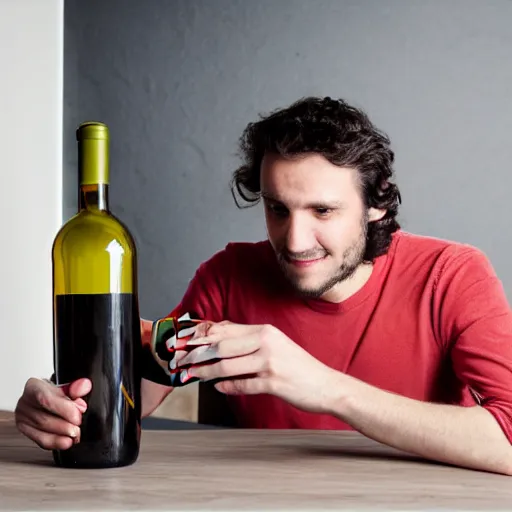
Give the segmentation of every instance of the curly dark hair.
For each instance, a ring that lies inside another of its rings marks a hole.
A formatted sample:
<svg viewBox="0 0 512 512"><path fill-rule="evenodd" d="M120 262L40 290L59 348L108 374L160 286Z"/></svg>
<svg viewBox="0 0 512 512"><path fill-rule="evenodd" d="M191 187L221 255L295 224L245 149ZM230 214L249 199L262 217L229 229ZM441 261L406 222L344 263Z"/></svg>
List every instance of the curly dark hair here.
<svg viewBox="0 0 512 512"><path fill-rule="evenodd" d="M393 233L401 228L396 219L401 198L398 187L389 180L393 174L394 153L390 148L390 139L374 126L365 112L352 106L340 99L308 97L299 100L287 108L277 110L247 126L239 140L239 150L244 163L234 171L230 184L233 196L238 207L242 208L235 195L235 190L251 207L260 200L260 167L265 152L276 153L285 157L293 157L308 153L321 154L333 164L357 169L365 206L388 210L381 220L369 222L364 259L370 261L387 252Z"/></svg>

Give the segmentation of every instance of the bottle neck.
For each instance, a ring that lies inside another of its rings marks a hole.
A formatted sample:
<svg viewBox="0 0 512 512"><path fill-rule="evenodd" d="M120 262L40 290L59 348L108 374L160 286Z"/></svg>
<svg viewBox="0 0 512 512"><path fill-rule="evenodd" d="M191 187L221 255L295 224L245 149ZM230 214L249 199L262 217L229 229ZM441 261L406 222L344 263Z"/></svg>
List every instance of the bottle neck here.
<svg viewBox="0 0 512 512"><path fill-rule="evenodd" d="M108 169L109 157L108 140L99 138L86 138L79 141L79 211L109 211L108 196L109 168Z"/></svg>
<svg viewBox="0 0 512 512"><path fill-rule="evenodd" d="M90 211L100 211L109 212L108 193L108 184L86 184L88 185L81 184L79 192L79 211L89 210Z"/></svg>

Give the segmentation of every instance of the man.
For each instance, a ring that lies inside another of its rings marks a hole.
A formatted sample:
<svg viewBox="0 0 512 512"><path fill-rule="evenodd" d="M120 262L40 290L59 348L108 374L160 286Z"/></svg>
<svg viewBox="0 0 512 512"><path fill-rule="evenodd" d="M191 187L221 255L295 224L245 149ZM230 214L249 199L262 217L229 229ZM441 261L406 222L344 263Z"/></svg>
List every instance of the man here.
<svg viewBox="0 0 512 512"><path fill-rule="evenodd" d="M401 195L392 180L394 156L387 137L376 129L364 113L341 100L307 98L249 125L241 138L243 165L233 174L233 187L249 204L263 199L269 241L231 244L200 266L172 317L193 311L208 322L201 324L194 342L208 344L178 355L176 365L223 396L236 426L259 428L354 429L378 441L428 458L460 466L512 475L512 314L500 282L487 259L478 249L462 244L402 232L396 220ZM91 383L84 379L71 384L68 400L61 390L40 379L29 379L15 413L19 430L44 448L66 448L72 444ZM170 388L143 379L143 415L149 415L170 392ZM145 345L150 341L151 321L140 321ZM196 364L219 359L208 365Z"/></svg>

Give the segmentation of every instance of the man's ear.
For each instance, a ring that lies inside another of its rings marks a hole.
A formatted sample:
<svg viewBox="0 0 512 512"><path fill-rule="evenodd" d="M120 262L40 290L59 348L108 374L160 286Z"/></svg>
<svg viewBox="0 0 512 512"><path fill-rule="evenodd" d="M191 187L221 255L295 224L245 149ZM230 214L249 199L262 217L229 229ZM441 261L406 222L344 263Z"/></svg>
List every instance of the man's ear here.
<svg viewBox="0 0 512 512"><path fill-rule="evenodd" d="M380 220L384 217L388 210L384 209L378 209L371 207L368 211L368 216L369 222L374 222Z"/></svg>

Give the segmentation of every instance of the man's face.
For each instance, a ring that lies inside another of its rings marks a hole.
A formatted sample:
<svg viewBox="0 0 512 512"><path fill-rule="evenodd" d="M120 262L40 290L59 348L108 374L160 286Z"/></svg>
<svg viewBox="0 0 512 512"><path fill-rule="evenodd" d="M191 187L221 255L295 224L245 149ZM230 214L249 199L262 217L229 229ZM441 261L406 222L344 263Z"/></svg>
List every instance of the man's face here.
<svg viewBox="0 0 512 512"><path fill-rule="evenodd" d="M261 190L264 203L268 236L285 276L300 294L309 297L321 297L354 275L362 263L366 245L366 236L369 212L365 209L357 182L356 170L336 166L320 155L312 154L292 159L285 159L276 155L266 154L261 165Z"/></svg>

